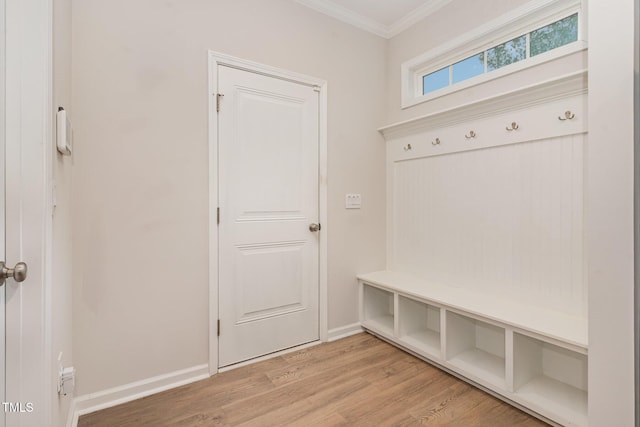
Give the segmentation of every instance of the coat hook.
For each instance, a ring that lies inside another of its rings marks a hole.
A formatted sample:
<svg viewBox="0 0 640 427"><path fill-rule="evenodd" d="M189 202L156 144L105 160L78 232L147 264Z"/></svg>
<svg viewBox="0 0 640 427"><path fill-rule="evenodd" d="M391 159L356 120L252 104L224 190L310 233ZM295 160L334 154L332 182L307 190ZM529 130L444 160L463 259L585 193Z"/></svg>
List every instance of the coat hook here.
<svg viewBox="0 0 640 427"><path fill-rule="evenodd" d="M469 133L469 135L465 135L466 140L467 139L471 139L476 137L476 134L472 129Z"/></svg>
<svg viewBox="0 0 640 427"><path fill-rule="evenodd" d="M404 148L403 146L404 151L408 151L412 150L412 148L411 144L407 144Z"/></svg>
<svg viewBox="0 0 640 427"><path fill-rule="evenodd" d="M561 121L571 120L571 119L575 118L575 114L573 114L570 110L566 110L564 114L564 118L563 118L560 116L558 116L558 119Z"/></svg>
<svg viewBox="0 0 640 427"><path fill-rule="evenodd" d="M511 124L511 128L507 127L506 128L507 131L513 131L518 129L519 127L519 126L516 122L512 122Z"/></svg>
<svg viewBox="0 0 640 427"><path fill-rule="evenodd" d="M432 145L439 145L441 142L439 138L436 138L435 141L432 141Z"/></svg>

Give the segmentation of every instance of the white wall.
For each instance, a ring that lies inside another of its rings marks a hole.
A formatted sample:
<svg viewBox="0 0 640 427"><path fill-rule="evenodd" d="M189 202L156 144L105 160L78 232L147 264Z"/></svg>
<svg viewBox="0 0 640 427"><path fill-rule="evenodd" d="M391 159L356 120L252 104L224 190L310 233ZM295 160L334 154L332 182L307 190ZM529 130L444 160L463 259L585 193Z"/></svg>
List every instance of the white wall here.
<svg viewBox="0 0 640 427"><path fill-rule="evenodd" d="M72 366L72 258L71 243L72 223L71 200L71 173L72 161L71 157L64 157L57 154L55 147L53 147L53 172L56 189L57 207L54 212L53 220L52 289L52 345L51 366L52 384L56 384L58 377L58 366L57 357L61 351L63 355L62 362L64 366ZM71 0L54 0L53 5L53 113L57 111L58 106L63 106L73 118L71 102ZM52 405L54 425L65 425L72 396L58 396L55 390L50 390L53 394Z"/></svg>
<svg viewBox="0 0 640 427"><path fill-rule="evenodd" d="M589 307L589 418L591 426L634 426L634 307L633 174L634 170L633 123L634 0L620 0L612 7L604 2L592 1L589 6L589 130L587 206Z"/></svg>
<svg viewBox="0 0 640 427"><path fill-rule="evenodd" d="M387 91L388 95L386 125L418 117L437 111L454 107L458 105L486 98L499 93L516 89L586 68L586 54L578 53L543 64L491 81L424 103L401 110L401 64L443 44L529 2L531 0L484 0L482 1L454 1L389 41L387 68Z"/></svg>
<svg viewBox="0 0 640 427"><path fill-rule="evenodd" d="M78 370L77 393L82 395L208 362L207 133L207 49L209 49L328 80L328 131L329 223L325 229L329 234L329 329L357 322L357 299L356 274L383 268L385 248L384 142L376 130L384 121L386 41L287 0L112 0L73 0L73 109L76 126L73 180L74 332L74 364ZM362 192L363 208L358 211L344 209L344 193Z"/></svg>

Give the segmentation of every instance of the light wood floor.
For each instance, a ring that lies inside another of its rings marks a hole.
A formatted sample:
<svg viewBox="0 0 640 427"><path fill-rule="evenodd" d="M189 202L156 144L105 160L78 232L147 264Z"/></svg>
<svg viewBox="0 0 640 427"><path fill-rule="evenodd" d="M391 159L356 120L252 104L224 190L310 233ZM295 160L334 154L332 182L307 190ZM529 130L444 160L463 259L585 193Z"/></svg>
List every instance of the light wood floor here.
<svg viewBox="0 0 640 427"><path fill-rule="evenodd" d="M363 333L331 343L327 343L219 374L211 378L81 417L78 426L251 426L409 426L418 425L441 426L492 426L545 426L548 425L368 334Z"/></svg>

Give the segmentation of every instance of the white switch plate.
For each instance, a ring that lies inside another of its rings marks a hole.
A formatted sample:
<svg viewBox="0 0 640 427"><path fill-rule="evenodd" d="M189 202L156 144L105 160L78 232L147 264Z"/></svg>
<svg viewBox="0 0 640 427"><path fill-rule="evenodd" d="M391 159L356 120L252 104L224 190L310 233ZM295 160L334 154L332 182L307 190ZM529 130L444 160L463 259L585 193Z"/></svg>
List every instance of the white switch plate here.
<svg viewBox="0 0 640 427"><path fill-rule="evenodd" d="M361 201L362 199L361 194L355 194L351 193L353 194L346 194L345 199L345 208L348 209L360 209L361 207Z"/></svg>

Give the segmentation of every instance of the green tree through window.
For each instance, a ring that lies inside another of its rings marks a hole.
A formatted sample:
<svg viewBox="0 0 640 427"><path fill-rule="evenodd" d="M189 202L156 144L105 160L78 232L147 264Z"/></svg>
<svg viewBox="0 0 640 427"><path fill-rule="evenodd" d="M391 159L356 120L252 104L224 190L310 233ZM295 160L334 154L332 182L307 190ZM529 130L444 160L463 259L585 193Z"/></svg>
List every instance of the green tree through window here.
<svg viewBox="0 0 640 427"><path fill-rule="evenodd" d="M488 50L487 53L487 71L491 71L516 62L526 59L526 36L521 36L517 38L504 43Z"/></svg>
<svg viewBox="0 0 640 427"><path fill-rule="evenodd" d="M439 90L460 82L546 52L571 43L578 40L578 12L561 20L557 21L518 37L500 44L450 65L422 76L422 84L423 94L425 94ZM527 38L529 42L529 52L527 52Z"/></svg>
<svg viewBox="0 0 640 427"><path fill-rule="evenodd" d="M564 19L551 24L534 31L530 35L530 56L534 56L570 43L577 40L578 26L578 15L575 14Z"/></svg>

